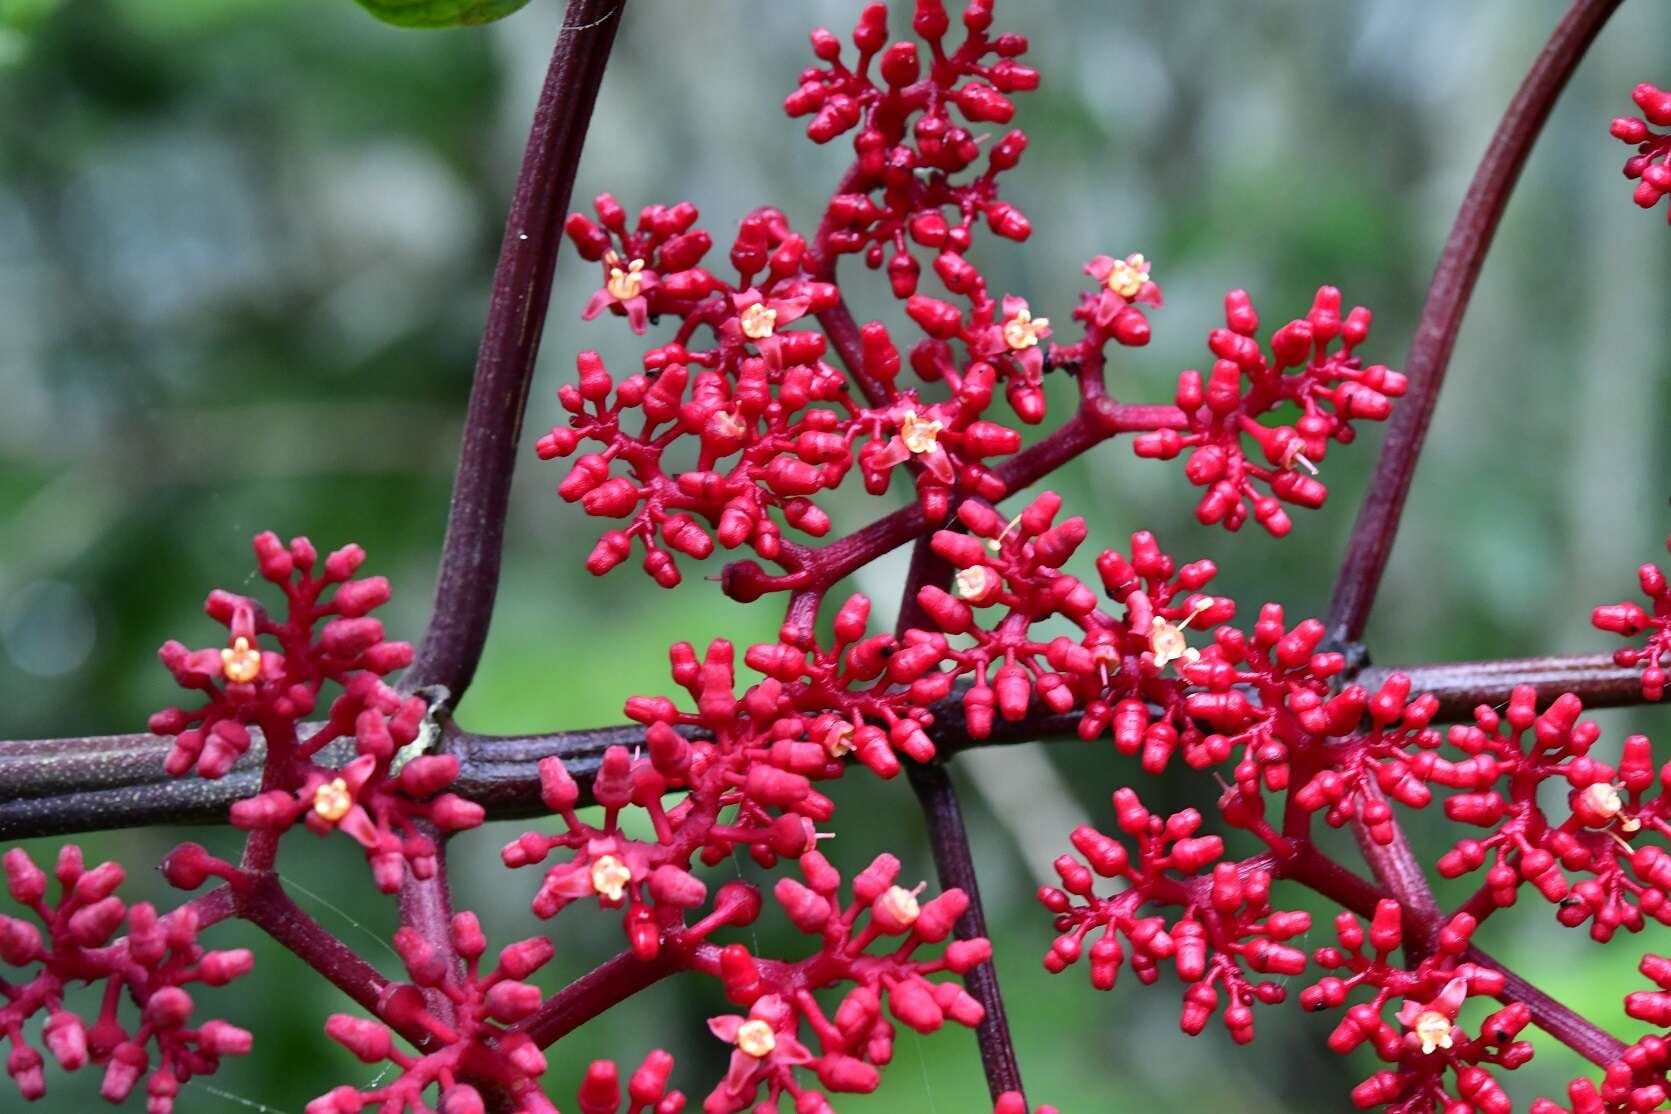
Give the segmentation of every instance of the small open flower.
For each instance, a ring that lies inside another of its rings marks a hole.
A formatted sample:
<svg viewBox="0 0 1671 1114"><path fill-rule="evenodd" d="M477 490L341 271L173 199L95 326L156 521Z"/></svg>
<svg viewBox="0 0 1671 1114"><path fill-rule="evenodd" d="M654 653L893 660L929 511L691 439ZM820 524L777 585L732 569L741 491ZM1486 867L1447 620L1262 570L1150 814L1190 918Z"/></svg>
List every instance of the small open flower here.
<svg viewBox="0 0 1671 1114"><path fill-rule="evenodd" d="M1450 1049L1453 1045L1452 1032L1454 1027L1450 1018L1435 1010L1426 1010L1417 1015L1409 1028L1420 1043L1423 1054L1430 1054L1439 1049Z"/></svg>
<svg viewBox="0 0 1671 1114"><path fill-rule="evenodd" d="M345 817L355 801L344 778L337 777L318 786L313 797L313 811L320 819L332 824L339 822Z"/></svg>
<svg viewBox="0 0 1671 1114"><path fill-rule="evenodd" d="M618 902L622 900L626 886L632 879L631 870L619 859L612 855L606 854L597 858L591 865L589 875L592 889L607 901Z"/></svg>
<svg viewBox="0 0 1671 1114"><path fill-rule="evenodd" d="M1134 253L1122 259L1112 259L1102 280L1109 290L1125 299L1134 299L1150 280L1149 262L1142 253Z"/></svg>
<svg viewBox="0 0 1671 1114"><path fill-rule="evenodd" d="M648 300L660 283L659 276L640 258L628 260L611 250L602 257L605 274L604 285L595 292L582 311L582 320L592 320L607 309L618 308L626 314L630 326L635 333L642 334L647 326L649 314Z"/></svg>
<svg viewBox="0 0 1671 1114"><path fill-rule="evenodd" d="M751 340L759 341L771 337L775 331L777 311L762 303L756 303L746 307L740 315L739 322L742 333Z"/></svg>
<svg viewBox="0 0 1671 1114"><path fill-rule="evenodd" d="M1213 605L1209 598L1196 602L1189 615L1180 622L1174 623L1158 615L1152 618L1149 640L1151 650L1156 668L1163 670L1174 661L1181 660L1191 664L1199 658L1199 651L1188 645L1184 631L1196 617Z"/></svg>
<svg viewBox="0 0 1671 1114"><path fill-rule="evenodd" d="M262 661L260 651L251 645L249 639L241 635L235 638L231 647L220 650L222 671L228 682L243 684L252 683L260 676Z"/></svg>

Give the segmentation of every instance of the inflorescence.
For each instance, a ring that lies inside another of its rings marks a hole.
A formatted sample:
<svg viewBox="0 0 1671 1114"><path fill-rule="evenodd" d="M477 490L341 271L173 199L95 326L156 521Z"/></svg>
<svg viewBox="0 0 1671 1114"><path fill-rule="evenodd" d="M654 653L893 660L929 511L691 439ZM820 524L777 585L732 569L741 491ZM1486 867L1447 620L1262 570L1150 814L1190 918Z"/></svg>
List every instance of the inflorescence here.
<svg viewBox="0 0 1671 1114"><path fill-rule="evenodd" d="M1055 927L1043 964L1056 973L1084 959L1094 988L1112 990L1123 966L1145 984L1169 967L1183 984L1180 1028L1195 1035L1216 1018L1239 1044L1254 1039L1256 1008L1284 1003L1297 976L1303 1009L1336 1012L1330 1050L1370 1049L1384 1064L1351 1093L1356 1107L1499 1114L1512 1108L1499 1076L1530 1060L1532 1011L1470 943L1479 924L1531 889L1598 942L1671 920L1671 766L1635 735L1608 761L1576 695L1540 702L1530 687L1446 730L1436 701L1396 674L1370 692L1319 623L1266 603L1244 627L1209 561L1179 562L1147 531L1069 571L1093 530L1046 490L1011 517L996 505L1102 439L1129 434L1138 457L1183 460L1202 524L1290 533L1289 508L1321 506L1326 450L1389 415L1408 384L1401 373L1360 358L1372 316L1322 285L1309 311L1261 339L1248 293L1230 291L1207 373L1182 371L1171 406L1118 404L1106 385L1108 345L1143 348L1164 295L1142 253L1095 255L1078 305L1052 317L989 283L971 254L982 234L1024 243L1032 225L998 187L1029 145L1012 98L1039 85L1021 34L993 31L992 0L969 2L957 37L941 0L916 0L911 39L890 40L886 6L865 7L847 49L825 29L784 108L820 145L850 134L855 159L809 237L772 207L745 214L722 264L689 202L628 212L607 193L565 230L602 282L581 315L622 317L635 334L670 328L625 377L587 351L558 399L568 417L537 442L541 458L573 458L558 494L612 522L585 563L600 576L634 556L663 588L718 548L752 550L719 579L738 600L789 593L778 639L738 652L727 640L671 648L671 678L687 697L635 696L624 706L643 742L604 753L587 798L560 755L539 764L541 798L552 815L503 847L507 868L543 867L529 902L541 922L581 905L621 917L627 970L708 975L737 1009L708 1019L730 1062L701 1105L706 1114L831 1111L830 1095L878 1089L900 1025L921 1034L981 1024L986 1012L961 979L992 958L987 940L958 930L971 899L955 887L932 897L886 852L847 882L817 847L837 826L834 803L817 786L859 765L882 779L938 757L933 731L954 707L970 740L1050 716L1158 776L1176 761L1220 780L1215 807L1155 814L1126 783L1113 791L1114 832L1079 826L1039 896ZM167 773L217 780L254 755L262 786L229 816L252 837L238 867L185 844L164 866L178 887L224 879L238 903L252 900L295 824L356 840L386 894L437 875L439 839L483 822L484 808L451 792L460 763L437 747L430 700L385 681L414 656L371 615L391 594L352 544L321 559L307 539L255 538L258 573L284 596L282 618L254 599L217 590L206 603L227 638L199 651L169 641L160 658L196 706L157 712L150 730L172 738ZM105 1098L120 1102L143 1081L153 1114L167 1114L181 1083L250 1048L251 1035L221 1020L192 1024L191 982L218 987L250 969L250 953L199 947L201 898L165 915L115 898L120 866L85 867L73 845L59 856L55 905L44 873L19 849L4 856L8 892L37 921L0 916L0 959L27 977L0 983L8 1072L26 1099L45 1093L41 1045L64 1070L103 1066ZM544 1047L608 1001L586 979L552 996L528 980L557 953L549 930L487 954L478 918L462 911L428 934L408 924L392 940L407 974L326 1023L328 1036L385 1075L323 1094L307 1111L553 1114ZM1399 845L1398 813L1426 810L1438 796L1444 819L1467 830L1434 864L1443 878L1479 877L1476 892L1448 915L1407 907L1319 852L1315 824L1355 828L1371 856ZM858 566L919 537L948 575L916 586L898 633L874 632L866 596L846 597L820 635L827 593ZM1666 1103L1671 1034L1647 1034L1566 1096L1575 1114L1642 1114ZM1616 651L1652 701L1665 692L1671 592L1656 565L1639 571L1652 610L1627 602L1595 609L1595 626L1644 643ZM671 1056L652 1049L625 1086L613 1061L591 1063L576 1096L581 1113L677 1114ZM1645 208L1671 190L1671 95L1644 84L1612 133L1640 149L1625 167ZM769 872L777 910L812 943L801 959L772 958L726 938L763 915L757 887L703 876L741 851ZM822 498L856 470L866 492L884 497L899 474L914 486L914 503L836 542ZM846 255L884 273L902 320L855 322L836 274ZM1656 1030L1671 1029L1671 960L1649 954L1625 1011ZM1306 950L1312 920L1280 891L1302 884L1341 904L1332 944ZM1056 431L1024 450L1024 431L1047 419L1045 376L1072 379L1075 410ZM90 1025L64 1005L67 988L105 985ZM1025 1097L998 1096L994 1114L1028 1114Z"/></svg>

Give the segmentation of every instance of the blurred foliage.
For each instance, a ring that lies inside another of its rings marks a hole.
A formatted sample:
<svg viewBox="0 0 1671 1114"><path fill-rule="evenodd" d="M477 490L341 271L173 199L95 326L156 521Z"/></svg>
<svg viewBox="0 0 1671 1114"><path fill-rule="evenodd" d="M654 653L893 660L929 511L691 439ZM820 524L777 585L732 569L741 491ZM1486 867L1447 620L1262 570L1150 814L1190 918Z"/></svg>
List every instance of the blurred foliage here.
<svg viewBox="0 0 1671 1114"><path fill-rule="evenodd" d="M485 24L505 17L519 10L527 4L529 0L355 0L378 19L396 26L433 29Z"/></svg>
<svg viewBox="0 0 1671 1114"><path fill-rule="evenodd" d="M505 208L560 5L543 0L489 31L414 34L382 26L345 0L0 0L0 684L7 738L137 730L172 688L151 654L164 638L208 635L198 604L210 586L251 587L249 537L260 528L364 544L397 588L390 628L416 638L427 611L461 417ZM1168 293L1151 348L1121 356L1112 383L1123 400L1166 401L1178 368L1201 365L1224 289L1247 286L1268 325L1302 312L1325 280L1378 312L1367 355L1398 364L1451 216L1497 116L1563 5L1556 0L1391 0L1121 5L1063 0L1050 6L1000 4L1000 21L1030 33L1047 84L1020 111L1034 144L1007 187L1036 225L1032 243L978 249L998 284L1065 318L1089 253L1146 251ZM1542 138L1482 279L1369 637L1377 661L1392 662L1597 650L1610 642L1586 627L1589 604L1632 593L1635 565L1659 553L1668 525L1668 265L1662 217L1634 210L1607 127L1636 81L1665 77L1663 7L1631 4L1602 36ZM1049 928L1031 893L1076 821L1109 822L1107 791L1136 772L1104 746L1033 745L958 760L1018 1043L1038 1099L1072 1110L1333 1110L1371 1065L1326 1054L1327 1017L1264 1009L1253 1050L1176 1034L1176 981L1095 995L1077 971L1052 979L1038 966ZM693 198L719 241L744 211L769 201L810 230L848 151L810 148L777 106L808 57L803 34L815 19L845 31L858 4L634 0L605 84L575 197L610 188L629 205ZM550 493L561 473L528 455L515 489L500 610L481 673L460 714L472 729L514 731L615 722L626 694L665 691L668 642L762 639L777 627L771 604L739 609L690 566L681 591L660 592L631 567L598 582L581 569L596 527ZM1321 612L1380 433L1329 460L1330 503L1284 542L1199 528L1181 468L1134 461L1126 444L1106 445L1051 480L1109 546L1146 527L1182 557L1213 556L1246 611L1275 598L1297 615ZM275 948L265 947L248 990L208 997L258 1034L259 1054L182 1096L182 1112L231 1111L241 1101L295 1114L313 1094L370 1075L318 1032L341 998ZM557 1049L552 1093L566 1101L588 1058L669 1045L697 1096L724 1068L700 1020L718 1004L713 986L674 979L607 1015ZM1633 941L1602 950L1530 907L1488 923L1485 945L1620 1033ZM281 866L309 911L387 968L393 914L344 843L297 836ZM972 1038L902 1039L884 1093L843 1110L978 1110L983 1092ZM597 273L564 256L528 425L557 420L553 393L585 346L630 369L642 349L618 322L577 323ZM848 868L892 848L918 876L932 871L909 789L855 776L834 793L867 821L828 846ZM524 904L536 880L496 866L513 824L462 839L454 850L456 892L502 942L534 930ZM577 911L566 917L552 986L619 947L618 925ZM146 830L89 838L89 854L120 855L138 893L157 894L152 864L182 833ZM1550 1049L1509 1082L1517 1097L1556 1093L1577 1064ZM1212 782L1182 769L1144 795L1172 808L1211 797ZM904 575L902 552L858 574L855 586L887 601ZM54 1080L46 1110L91 1110L94 1080ZM1650 712L1605 716L1610 738L1665 726ZM831 505L840 529L869 520L876 503L853 495ZM860 279L857 311L898 321L897 307ZM764 918L759 946L799 954L779 918ZM1411 825L1428 861L1441 850L1436 825ZM230 832L195 834L230 852Z"/></svg>

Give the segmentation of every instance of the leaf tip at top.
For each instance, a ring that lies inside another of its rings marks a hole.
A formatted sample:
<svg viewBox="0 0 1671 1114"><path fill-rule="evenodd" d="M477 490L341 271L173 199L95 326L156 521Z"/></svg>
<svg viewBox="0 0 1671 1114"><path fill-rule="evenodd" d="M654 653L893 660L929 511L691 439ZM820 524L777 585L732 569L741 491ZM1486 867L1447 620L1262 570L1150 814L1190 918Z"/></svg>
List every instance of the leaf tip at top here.
<svg viewBox="0 0 1671 1114"><path fill-rule="evenodd" d="M406 28L447 28L485 24L504 18L525 6L530 0L355 0L359 5L382 22Z"/></svg>

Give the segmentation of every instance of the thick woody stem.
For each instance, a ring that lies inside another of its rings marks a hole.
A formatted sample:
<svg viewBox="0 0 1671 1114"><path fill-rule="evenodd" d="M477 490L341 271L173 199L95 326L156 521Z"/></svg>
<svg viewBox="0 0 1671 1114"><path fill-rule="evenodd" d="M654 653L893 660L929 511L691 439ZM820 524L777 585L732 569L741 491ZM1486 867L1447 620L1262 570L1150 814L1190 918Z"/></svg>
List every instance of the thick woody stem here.
<svg viewBox="0 0 1671 1114"><path fill-rule="evenodd" d="M1414 474L1460 328L1484 260L1513 188L1559 95L1592 41L1621 0L1575 0L1531 67L1505 113L1465 197L1432 280L1406 364L1412 389L1393 415L1373 480L1361 507L1326 620L1329 636L1338 645L1360 641L1393 545ZM1395 818L1391 843L1382 844L1370 839L1360 820L1353 828L1374 874L1404 909L1407 919L1426 929L1410 939L1406 949L1413 955L1434 945L1440 912L1425 875Z"/></svg>
<svg viewBox="0 0 1671 1114"><path fill-rule="evenodd" d="M1466 309L1489 247L1517 180L1558 96L1598 32L1622 0L1575 0L1534 62L1502 118L1465 197L1433 277L1406 363L1411 389L1393 412L1375 473L1360 510L1328 614L1329 636L1341 644L1360 640L1391 551L1411 482Z"/></svg>
<svg viewBox="0 0 1671 1114"><path fill-rule="evenodd" d="M625 0L570 0L535 114L504 235L466 419L430 625L402 682L407 691L434 685L445 686L455 702L471 681L486 641L499 579L507 506L525 406L547 312L551 285L576 171L608 57L625 7Z"/></svg>
<svg viewBox="0 0 1671 1114"><path fill-rule="evenodd" d="M434 873L428 878L418 879L409 868L403 876L398 897L399 924L416 930L445 956L459 974L463 969L453 944L451 930L452 911L446 864L447 845L445 836L427 821L419 820L414 823L419 833L433 840L436 848ZM424 994L430 1010L436 1016L450 1024L454 1016L453 1003L443 992L432 990Z"/></svg>
<svg viewBox="0 0 1671 1114"><path fill-rule="evenodd" d="M223 823L230 804L257 792L264 747L259 735L235 770L218 781L169 778L161 765L171 742L148 734L0 742L0 781L9 797L0 803L0 839L22 839L155 824ZM1393 672L1412 677L1414 691L1434 693L1441 701L1441 721L1467 717L1475 706L1503 704L1516 684L1533 684L1543 701L1570 690L1592 708L1641 703L1640 670L1615 667L1606 654L1568 657L1510 659L1365 669L1354 680L1374 691ZM644 729L637 724L520 736L479 735L442 720L448 751L459 756L462 771L455 791L487 807L489 819L510 819L545 814L538 793L537 761L548 755L561 756L585 793L607 747L641 745ZM1074 736L1073 716L1033 716L1020 722L997 721L991 739L972 740L965 729L960 702L955 698L935 708L935 723L928 733L946 756L971 747ZM346 743L322 750L319 761L338 766L353 756Z"/></svg>
<svg viewBox="0 0 1671 1114"><path fill-rule="evenodd" d="M256 925L366 1010L397 1029L403 1037L421 1049L431 1041L427 1033L414 1027L397 1025L381 1014L382 996L390 982L361 957L302 910L285 893L276 875L254 875L234 900L236 915Z"/></svg>
<svg viewBox="0 0 1671 1114"><path fill-rule="evenodd" d="M1360 671L1353 680L1374 692L1390 674L1399 673L1411 678L1413 691L1433 694L1440 702L1440 719L1466 719L1477 706L1502 704L1516 686L1529 685L1536 689L1540 706L1565 692L1577 695L1588 708L1628 706L1643 703L1641 668L1616 666L1608 653L1576 656L1505 659L1390 668L1372 667Z"/></svg>
<svg viewBox="0 0 1671 1114"><path fill-rule="evenodd" d="M1522 1002L1528 1007L1537 1026L1593 1063L1605 1067L1620 1059L1626 1050L1625 1044L1581 1015L1548 995L1477 947L1471 947L1466 955L1469 960L1501 971L1507 983L1498 998L1507 1003Z"/></svg>
<svg viewBox="0 0 1671 1114"><path fill-rule="evenodd" d="M1395 812L1391 823L1392 837L1385 845L1374 839L1360 816L1353 824L1353 832L1363 856L1376 879L1402 907L1406 923L1404 950L1411 967L1435 949L1443 919L1439 904L1427 880L1425 871L1413 853L1403 828L1397 821ZM1364 801L1386 803L1385 795L1374 779L1367 778L1363 782Z"/></svg>

